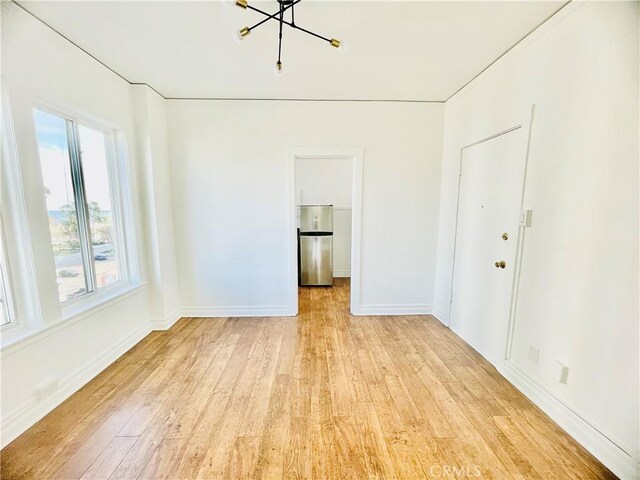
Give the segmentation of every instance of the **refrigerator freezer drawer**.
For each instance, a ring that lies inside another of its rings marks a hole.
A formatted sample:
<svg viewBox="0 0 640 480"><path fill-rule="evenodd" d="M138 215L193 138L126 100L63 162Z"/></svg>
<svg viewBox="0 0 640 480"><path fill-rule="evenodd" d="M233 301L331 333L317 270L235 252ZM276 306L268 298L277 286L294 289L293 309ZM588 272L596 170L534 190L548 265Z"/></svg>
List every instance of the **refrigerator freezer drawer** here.
<svg viewBox="0 0 640 480"><path fill-rule="evenodd" d="M333 271L332 244L333 238L331 235L319 236L312 236L300 235L300 242L301 272L301 285L312 286L331 286L333 283Z"/></svg>
<svg viewBox="0 0 640 480"><path fill-rule="evenodd" d="M300 232L333 232L333 206L300 206Z"/></svg>

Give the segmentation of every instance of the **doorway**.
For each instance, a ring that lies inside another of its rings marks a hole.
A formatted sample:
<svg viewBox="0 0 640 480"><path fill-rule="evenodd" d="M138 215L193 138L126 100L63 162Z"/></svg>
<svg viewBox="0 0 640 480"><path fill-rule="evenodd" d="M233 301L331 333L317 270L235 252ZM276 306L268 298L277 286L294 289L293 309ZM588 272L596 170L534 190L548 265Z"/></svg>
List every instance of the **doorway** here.
<svg viewBox="0 0 640 480"><path fill-rule="evenodd" d="M512 295L517 268L517 250L526 161L527 129L519 126L464 147L461 152L461 162L451 304L450 327L489 361L496 364L505 358Z"/></svg>
<svg viewBox="0 0 640 480"><path fill-rule="evenodd" d="M332 243L333 247L331 261L335 288L340 291L340 297L349 296L349 312L357 314L359 305L362 197L362 175L364 150L360 148L303 147L292 149L288 152L289 162L289 174L290 284L290 299L292 312L298 313L299 309L298 291L299 285L299 269L298 254L299 242L298 227L300 223L300 206L317 205L332 205L333 227Z"/></svg>

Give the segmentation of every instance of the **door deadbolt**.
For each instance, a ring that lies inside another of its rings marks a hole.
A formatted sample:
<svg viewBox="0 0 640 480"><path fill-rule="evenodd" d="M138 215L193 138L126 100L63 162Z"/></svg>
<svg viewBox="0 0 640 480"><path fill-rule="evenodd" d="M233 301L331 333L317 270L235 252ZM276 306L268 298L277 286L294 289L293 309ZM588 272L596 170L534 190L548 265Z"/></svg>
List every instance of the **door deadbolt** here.
<svg viewBox="0 0 640 480"><path fill-rule="evenodd" d="M504 261L499 261L495 262L495 267L498 268L504 269L506 266L506 262Z"/></svg>
<svg viewBox="0 0 640 480"><path fill-rule="evenodd" d="M501 236L501 238L505 241L507 241L509 238L509 236L507 232L504 232Z"/></svg>

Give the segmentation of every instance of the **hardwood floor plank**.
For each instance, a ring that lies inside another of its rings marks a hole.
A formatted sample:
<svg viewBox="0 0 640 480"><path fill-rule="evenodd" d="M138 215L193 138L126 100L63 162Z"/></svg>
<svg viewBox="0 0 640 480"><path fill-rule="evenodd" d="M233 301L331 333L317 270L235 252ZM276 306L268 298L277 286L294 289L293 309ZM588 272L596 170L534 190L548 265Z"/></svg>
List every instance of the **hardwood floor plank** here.
<svg viewBox="0 0 640 480"><path fill-rule="evenodd" d="M336 441L336 447L337 459L341 468L341 473L340 478L350 478L354 479L367 478L368 474L368 470L367 459L362 437L357 427L357 424L354 418L350 416L334 416L334 426Z"/></svg>
<svg viewBox="0 0 640 480"><path fill-rule="evenodd" d="M174 465L178 462L185 445L186 439L181 438L163 439L151 458L144 468L142 472L137 478L141 480L157 480L170 479L170 473Z"/></svg>
<svg viewBox="0 0 640 480"><path fill-rule="evenodd" d="M287 444L285 448L283 459L283 478L288 479L292 479L311 478L312 469L311 456L310 427L310 421L309 417L292 417L290 422L289 433L286 440Z"/></svg>
<svg viewBox="0 0 640 480"><path fill-rule="evenodd" d="M82 480L99 480L108 479L115 470L130 449L138 439L135 437L115 437L107 446L81 477Z"/></svg>
<svg viewBox="0 0 640 480"><path fill-rule="evenodd" d="M231 334L225 337L224 343L216 353L213 359L207 369L204 373L201 380L195 387L185 402L178 416L179 420L176 422L167 436L170 438L188 438L192 433L197 423L214 393L216 386L236 347L240 337L238 334Z"/></svg>
<svg viewBox="0 0 640 480"><path fill-rule="evenodd" d="M213 392L201 417L192 434L186 440L186 444L181 456L175 466L172 473L172 478L181 478L190 479L195 478L200 469L205 456L211 445L216 439L216 434L224 414L227 410L227 406L232 393L232 389L220 389Z"/></svg>
<svg viewBox="0 0 640 480"><path fill-rule="evenodd" d="M124 424L124 420L112 419L103 424L96 432L83 443L80 447L61 467L51 478L64 480L70 478L80 478L84 473L99 456L115 437Z"/></svg>
<svg viewBox="0 0 640 480"><path fill-rule="evenodd" d="M235 386L223 418L216 433L216 441L211 444L209 448L196 478L206 479L217 478L224 478L231 461L231 457L248 404L262 358L251 357L247 359L241 377Z"/></svg>
<svg viewBox="0 0 640 480"><path fill-rule="evenodd" d="M357 400L352 394L345 370L344 363L346 354L341 351L337 334L336 328L330 327L325 327L326 334L325 341L326 348L325 352L329 375L330 388L334 413L337 416L348 416L352 414L352 403Z"/></svg>
<svg viewBox="0 0 640 480"><path fill-rule="evenodd" d="M397 393L393 398L405 398L404 403L411 403L418 415L413 424L423 426L423 430L429 435L439 438L455 436L451 423L443 413L441 406L435 400L431 392L420 379L405 353L407 351L409 355L418 354L412 348L408 348L409 339L405 336L404 349L392 342L382 329L379 333L381 345L388 353L391 360L399 374L395 388ZM395 338L399 338L404 336L401 332L395 331ZM389 379L394 377L385 377L389 386ZM393 390L389 388L392 394Z"/></svg>
<svg viewBox="0 0 640 480"><path fill-rule="evenodd" d="M228 470L228 474L227 478L234 479L250 479L255 478L254 473L258 455L261 437L238 437L233 450L230 463Z"/></svg>
<svg viewBox="0 0 640 480"><path fill-rule="evenodd" d="M282 478L284 454L285 453L283 440L287 438L289 433L291 413L291 391L292 379L291 375L277 375L275 380L268 410L257 460L255 474L256 478Z"/></svg>
<svg viewBox="0 0 640 480"><path fill-rule="evenodd" d="M494 417L493 420L501 431L511 440L520 453L526 457L537 472L543 478L565 479L570 478L555 461L547 456L544 452L537 448L535 442L530 439L528 435L523 435L510 417Z"/></svg>
<svg viewBox="0 0 640 480"><path fill-rule="evenodd" d="M523 413L521 418L529 424L529 427L524 427L525 430L534 429L539 433L544 432L550 442L553 442L558 445L562 445L563 449L570 451L573 455L581 461L581 464L593 473L594 478L613 479L617 477L593 457L587 450L572 439L567 433L560 429L543 413L537 409L531 409ZM578 472L584 471L584 467L577 470Z"/></svg>
<svg viewBox="0 0 640 480"><path fill-rule="evenodd" d="M539 479L541 478L526 458L515 447L508 437L496 426L491 417L482 408L474 397L467 391L463 385L457 384L446 384L446 388L461 408L467 418L474 426L479 434L502 462L514 478L523 479Z"/></svg>
<svg viewBox="0 0 640 480"><path fill-rule="evenodd" d="M275 319L274 334L270 336L262 352L256 380L245 412L243 421L240 427L238 437L257 437L262 435L266 416L269 405L269 399L276 373L277 365L283 334L283 323Z"/></svg>
<svg viewBox="0 0 640 480"><path fill-rule="evenodd" d="M361 403L356 411L356 419L366 455L369 478L380 479L393 479L398 478L385 440L385 436L376 412L374 405L371 403Z"/></svg>

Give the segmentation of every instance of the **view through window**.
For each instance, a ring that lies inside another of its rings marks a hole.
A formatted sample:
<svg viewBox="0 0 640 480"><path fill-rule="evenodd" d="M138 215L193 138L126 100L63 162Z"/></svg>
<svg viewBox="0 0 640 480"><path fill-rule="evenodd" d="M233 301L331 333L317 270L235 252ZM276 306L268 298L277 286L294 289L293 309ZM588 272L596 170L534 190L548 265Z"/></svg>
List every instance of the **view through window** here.
<svg viewBox="0 0 640 480"><path fill-rule="evenodd" d="M88 208L96 278L98 289L116 283L119 279L118 262L116 256L116 243L114 239L114 222L112 204L109 185L109 180L107 148L107 140L104 133L79 125L78 130L85 189Z"/></svg>
<svg viewBox="0 0 640 480"><path fill-rule="evenodd" d="M60 302L64 302L120 281L120 274L109 175L108 135L104 133L35 108L34 113L39 151L57 279Z"/></svg>

